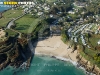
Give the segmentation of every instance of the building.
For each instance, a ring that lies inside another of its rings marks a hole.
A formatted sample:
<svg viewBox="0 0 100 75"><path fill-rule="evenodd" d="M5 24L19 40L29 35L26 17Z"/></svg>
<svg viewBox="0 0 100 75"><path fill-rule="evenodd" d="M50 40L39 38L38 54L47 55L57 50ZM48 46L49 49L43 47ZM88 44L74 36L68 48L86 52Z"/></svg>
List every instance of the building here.
<svg viewBox="0 0 100 75"><path fill-rule="evenodd" d="M100 40L97 42L99 46L100 43Z"/></svg>
<svg viewBox="0 0 100 75"><path fill-rule="evenodd" d="M67 13L71 14L75 14L75 12L71 10Z"/></svg>
<svg viewBox="0 0 100 75"><path fill-rule="evenodd" d="M42 13L44 12L38 12L37 15L39 15L39 16L44 14Z"/></svg>
<svg viewBox="0 0 100 75"><path fill-rule="evenodd" d="M52 34L55 35L60 35L61 33L61 25L51 25L50 28L51 36Z"/></svg>
<svg viewBox="0 0 100 75"><path fill-rule="evenodd" d="M85 7L86 5L86 3L85 2L81 2L77 1L73 4L79 7Z"/></svg>

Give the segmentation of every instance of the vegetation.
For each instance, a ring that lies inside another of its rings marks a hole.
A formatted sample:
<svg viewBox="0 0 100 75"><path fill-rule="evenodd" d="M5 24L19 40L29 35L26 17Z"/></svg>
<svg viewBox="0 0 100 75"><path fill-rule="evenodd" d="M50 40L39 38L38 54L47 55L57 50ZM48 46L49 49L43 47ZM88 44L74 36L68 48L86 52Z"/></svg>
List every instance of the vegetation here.
<svg viewBox="0 0 100 75"><path fill-rule="evenodd" d="M31 38L32 40L37 39L38 39L39 36L38 35L39 30L42 28L42 24L39 22L36 26L34 30L33 30L31 34Z"/></svg>
<svg viewBox="0 0 100 75"><path fill-rule="evenodd" d="M14 29L23 33L31 33L35 28L37 24L40 20L39 18L35 18L31 16L33 15L28 14L26 15L25 16L21 18L16 21L15 20L16 26Z"/></svg>
<svg viewBox="0 0 100 75"><path fill-rule="evenodd" d="M22 10L20 8L16 8L18 9L8 10L2 13L4 14L2 14L3 16L0 20L0 27L6 27L9 21L13 19L14 18L16 18L22 14Z"/></svg>
<svg viewBox="0 0 100 75"><path fill-rule="evenodd" d="M65 4L66 5L62 4L54 5L49 12L51 14L55 14L60 12L63 13L68 11L72 9L72 7L71 3L69 3Z"/></svg>
<svg viewBox="0 0 100 75"><path fill-rule="evenodd" d="M97 45L97 43L100 37L100 35L91 35L90 39L89 37L89 42L88 43L91 47L92 48L85 47L87 46L79 45L81 51L82 50L81 52L80 50L81 55L91 62L92 64L96 64L99 68L100 67L99 63L100 65L100 53L99 55L100 49L100 45Z"/></svg>
<svg viewBox="0 0 100 75"><path fill-rule="evenodd" d="M18 33L11 31L13 30L7 29L5 30L6 34L7 37L13 36L13 37Z"/></svg>
<svg viewBox="0 0 100 75"><path fill-rule="evenodd" d="M63 38L61 38L64 43L66 43L67 40L68 42L68 37L64 29L62 29L61 36Z"/></svg>

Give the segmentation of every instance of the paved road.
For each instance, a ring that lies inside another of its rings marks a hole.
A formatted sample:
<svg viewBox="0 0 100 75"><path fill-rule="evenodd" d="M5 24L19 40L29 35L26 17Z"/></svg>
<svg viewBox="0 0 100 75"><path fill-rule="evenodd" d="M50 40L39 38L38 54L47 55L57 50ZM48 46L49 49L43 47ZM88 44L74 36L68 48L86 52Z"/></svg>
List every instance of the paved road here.
<svg viewBox="0 0 100 75"><path fill-rule="evenodd" d="M23 15L19 16L16 18L12 20L8 23L6 28L9 29L10 29L13 24L14 26L14 22L19 19L25 15L27 14L21 14Z"/></svg>

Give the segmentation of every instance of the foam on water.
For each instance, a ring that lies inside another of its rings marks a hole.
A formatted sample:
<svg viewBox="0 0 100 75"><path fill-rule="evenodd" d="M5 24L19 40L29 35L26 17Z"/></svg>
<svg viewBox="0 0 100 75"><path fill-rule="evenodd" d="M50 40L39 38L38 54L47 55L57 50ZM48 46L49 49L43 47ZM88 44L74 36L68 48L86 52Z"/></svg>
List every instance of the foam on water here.
<svg viewBox="0 0 100 75"><path fill-rule="evenodd" d="M7 68L9 69L4 69L4 70L0 72L0 75L86 75L82 70L78 68L73 65L74 63L76 65L75 61L73 64L69 62L64 62L66 61L71 61L66 59L66 58L59 57L55 57L53 58L49 56L39 55L35 55L33 59L32 60L30 68L25 70L23 69L19 69L19 70L15 68L13 69ZM55 72L50 72L50 71L54 71ZM52 65L50 66L46 66L48 65ZM57 65L56 66L52 66L53 65ZM39 63L39 67L38 65ZM45 67L44 65L45 63ZM64 61L61 61L62 60ZM36 65L38 66L35 66ZM56 70L58 71L55 71Z"/></svg>
<svg viewBox="0 0 100 75"><path fill-rule="evenodd" d="M62 60L71 62L72 64L76 66L78 63L68 58L67 58L56 56L56 58Z"/></svg>
<svg viewBox="0 0 100 75"><path fill-rule="evenodd" d="M79 65L78 64L78 63L68 58L66 58L58 56L52 56L54 57L57 59L64 61L69 61L70 62L75 66ZM81 69L88 74L92 75L96 75L95 74L87 72L84 67L83 67L79 66L81 67L77 67ZM44 54L36 52L36 55L47 55L48 57L48 54ZM53 55L49 55L51 56Z"/></svg>

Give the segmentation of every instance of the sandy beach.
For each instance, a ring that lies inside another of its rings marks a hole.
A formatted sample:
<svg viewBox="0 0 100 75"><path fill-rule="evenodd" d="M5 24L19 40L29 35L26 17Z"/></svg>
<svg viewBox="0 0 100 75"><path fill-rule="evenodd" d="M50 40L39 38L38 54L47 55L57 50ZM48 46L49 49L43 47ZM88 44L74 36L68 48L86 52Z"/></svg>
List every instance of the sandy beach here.
<svg viewBox="0 0 100 75"><path fill-rule="evenodd" d="M35 48L35 54L39 54L53 56L57 57L61 59L61 58L66 59L71 59L73 61L77 62L76 55L77 57L77 50L73 52L75 53L71 53L72 51L71 47L69 50L68 47L66 44L65 45L61 39L61 36L52 36L54 37L50 37L47 39L39 41L38 42Z"/></svg>

